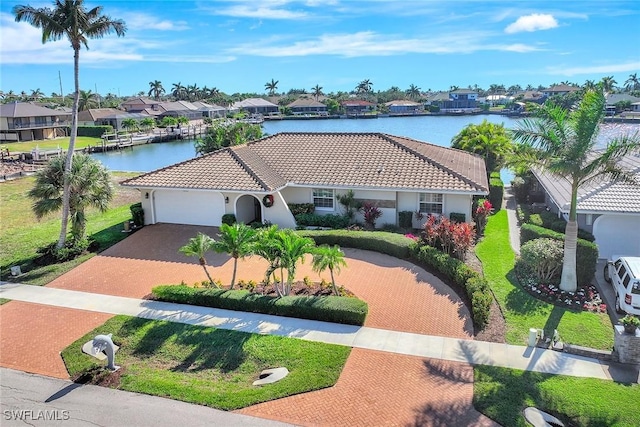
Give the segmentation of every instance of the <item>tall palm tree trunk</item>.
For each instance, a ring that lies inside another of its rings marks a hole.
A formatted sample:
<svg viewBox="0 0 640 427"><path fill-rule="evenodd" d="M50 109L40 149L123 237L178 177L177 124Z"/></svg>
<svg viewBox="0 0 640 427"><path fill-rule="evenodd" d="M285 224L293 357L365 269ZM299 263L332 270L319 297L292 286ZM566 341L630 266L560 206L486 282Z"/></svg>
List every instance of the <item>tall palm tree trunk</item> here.
<svg viewBox="0 0 640 427"><path fill-rule="evenodd" d="M237 267L238 258L234 257L234 265L232 278L231 282L230 289L233 289L235 282L236 277Z"/></svg>
<svg viewBox="0 0 640 427"><path fill-rule="evenodd" d="M206 262L203 257L200 260L200 264L203 268L207 277L208 277L209 281L211 285L215 285L213 280L208 271L206 267ZM216 287L218 287L217 284Z"/></svg>
<svg viewBox="0 0 640 427"><path fill-rule="evenodd" d="M572 194L570 212L565 231L564 251L563 266L561 276L560 289L564 291L575 292L577 289L577 268L576 264L577 252L577 232L578 230L576 210L577 206L577 191L578 185L574 183L572 186Z"/></svg>
<svg viewBox="0 0 640 427"><path fill-rule="evenodd" d="M77 118L78 114L79 98L79 61L80 47L74 47L74 85L75 89L73 106L72 111L72 121L70 133L70 140L65 162L64 171L61 223L61 229L59 239L56 246L59 250L65 245L66 241L68 223L70 208L70 177L72 161L74 152L78 126Z"/></svg>

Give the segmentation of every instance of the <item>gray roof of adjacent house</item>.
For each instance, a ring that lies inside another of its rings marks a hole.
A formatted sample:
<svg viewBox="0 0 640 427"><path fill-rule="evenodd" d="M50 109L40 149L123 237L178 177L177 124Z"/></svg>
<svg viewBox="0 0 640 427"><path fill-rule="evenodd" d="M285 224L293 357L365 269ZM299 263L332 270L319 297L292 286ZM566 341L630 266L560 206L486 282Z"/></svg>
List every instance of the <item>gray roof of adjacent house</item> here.
<svg viewBox="0 0 640 427"><path fill-rule="evenodd" d="M124 113L124 111L113 108L99 108L95 109L91 109L78 112L78 120L82 122L95 121L111 115Z"/></svg>
<svg viewBox="0 0 640 427"><path fill-rule="evenodd" d="M485 163L481 157L463 151L406 138L380 133L280 133L240 146L230 147L127 180L122 185L140 188L174 188L240 191L273 192L287 185L313 186L337 188L360 188L483 194L489 192Z"/></svg>
<svg viewBox="0 0 640 427"><path fill-rule="evenodd" d="M418 107L416 106L421 106L422 104L412 101L408 100L394 100L385 103L386 106L407 106L411 107L413 106Z"/></svg>
<svg viewBox="0 0 640 427"><path fill-rule="evenodd" d="M470 89L457 89L452 91L448 92L450 93L463 94L478 94L478 92Z"/></svg>
<svg viewBox="0 0 640 427"><path fill-rule="evenodd" d="M277 105L270 102L261 98L249 98L244 100L233 103L232 108L238 108L259 107L277 107Z"/></svg>
<svg viewBox="0 0 640 427"><path fill-rule="evenodd" d="M0 117L15 118L39 117L50 116L68 116L69 113L40 106L29 103L19 102L13 102L0 105Z"/></svg>
<svg viewBox="0 0 640 427"><path fill-rule="evenodd" d="M640 213L640 153L626 155L619 164L623 168L633 174L636 179L636 183L614 182L607 180L602 180L581 186L578 190L577 209L578 213ZM570 208L571 190L570 183L565 179L541 170L533 170L534 174L549 196L562 212L568 212Z"/></svg>
<svg viewBox="0 0 640 427"><path fill-rule="evenodd" d="M313 107L326 108L326 105L314 99L304 98L298 98L286 106L291 108L302 107Z"/></svg>
<svg viewBox="0 0 640 427"><path fill-rule="evenodd" d="M572 92L580 90L580 87L573 86L562 84L558 85L555 85L545 89L541 92L556 93L561 93Z"/></svg>
<svg viewBox="0 0 640 427"><path fill-rule="evenodd" d="M619 94L615 93L617 94L607 94L606 97L606 104L609 105L614 105L619 102L624 101L629 101L632 103L639 102L640 98L632 96L628 94Z"/></svg>

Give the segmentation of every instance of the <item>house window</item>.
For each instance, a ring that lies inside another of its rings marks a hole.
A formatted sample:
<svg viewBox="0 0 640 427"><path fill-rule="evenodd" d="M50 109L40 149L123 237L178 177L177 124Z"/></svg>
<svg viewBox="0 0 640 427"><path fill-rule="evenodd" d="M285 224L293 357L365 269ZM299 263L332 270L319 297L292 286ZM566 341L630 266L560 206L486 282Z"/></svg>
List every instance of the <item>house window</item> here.
<svg viewBox="0 0 640 427"><path fill-rule="evenodd" d="M427 193L420 193L419 200L419 210L421 213L438 214L443 214L443 194Z"/></svg>
<svg viewBox="0 0 640 427"><path fill-rule="evenodd" d="M334 189L313 189L313 203L316 209L323 210L334 210Z"/></svg>

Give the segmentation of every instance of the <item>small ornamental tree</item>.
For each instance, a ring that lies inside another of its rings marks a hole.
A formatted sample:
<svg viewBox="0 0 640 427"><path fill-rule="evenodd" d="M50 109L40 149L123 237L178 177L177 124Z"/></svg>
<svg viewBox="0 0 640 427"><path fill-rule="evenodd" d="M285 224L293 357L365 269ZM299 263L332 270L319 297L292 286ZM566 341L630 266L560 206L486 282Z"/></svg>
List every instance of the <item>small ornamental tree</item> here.
<svg viewBox="0 0 640 427"><path fill-rule="evenodd" d="M492 204L486 199L482 199L478 201L478 204L474 212L474 216L476 224L476 231L479 236L483 235L487 223L487 219L493 210Z"/></svg>
<svg viewBox="0 0 640 427"><path fill-rule="evenodd" d="M365 222L368 228L373 229L375 228L375 224L376 220L382 216L382 211L378 207L371 203L367 202L363 204L361 210L362 210Z"/></svg>
<svg viewBox="0 0 640 427"><path fill-rule="evenodd" d="M444 217L441 217L436 228L438 236L442 251L448 254L451 254L453 247L453 237L454 233L453 229L453 225L450 220Z"/></svg>
<svg viewBox="0 0 640 427"><path fill-rule="evenodd" d="M437 230L438 218L434 215L428 215L427 219L425 222L424 227L423 238L426 244L430 246L435 247L437 244L438 235Z"/></svg>
<svg viewBox="0 0 640 427"><path fill-rule="evenodd" d="M563 242L559 240L546 238L541 238L528 241L522 245L521 250L520 260L535 276L541 283L549 283L552 279L557 278L559 272L562 266L563 254Z"/></svg>

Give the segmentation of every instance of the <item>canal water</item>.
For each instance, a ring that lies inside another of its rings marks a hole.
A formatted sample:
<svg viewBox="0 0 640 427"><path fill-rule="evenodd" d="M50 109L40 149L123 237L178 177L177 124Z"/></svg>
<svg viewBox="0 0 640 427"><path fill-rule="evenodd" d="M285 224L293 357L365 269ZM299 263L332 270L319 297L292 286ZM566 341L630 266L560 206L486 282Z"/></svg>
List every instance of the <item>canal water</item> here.
<svg viewBox="0 0 640 427"><path fill-rule="evenodd" d="M263 132L268 135L283 132L378 132L407 137L434 144L449 147L453 137L469 124L479 124L485 119L492 123L503 124L507 128L514 128L519 120L499 115L474 115L470 116L426 116L404 117L383 117L375 119L334 119L312 120L284 120L264 121ZM193 139L141 145L128 149L92 154L110 170L119 171L147 172L196 157ZM617 124L603 124L601 139L603 144L609 139L617 134L640 129L639 125ZM511 172L503 171L502 176L505 183L509 183L512 177Z"/></svg>

